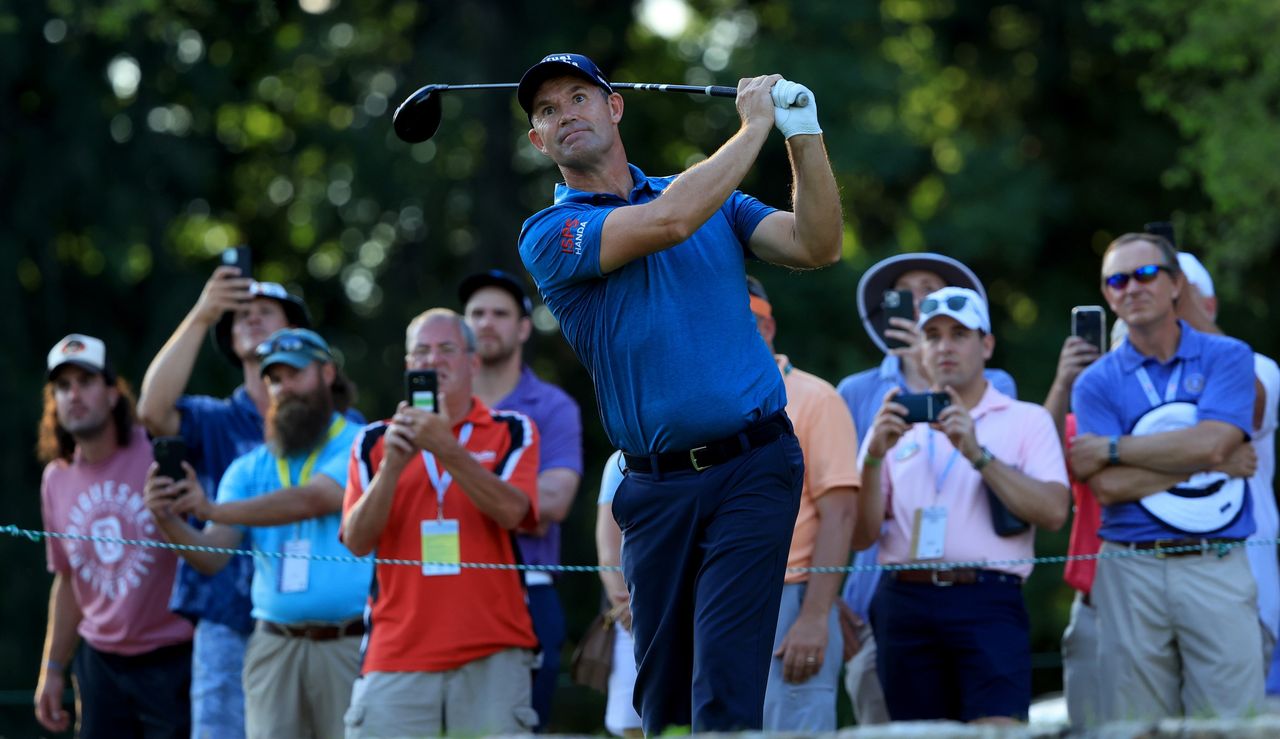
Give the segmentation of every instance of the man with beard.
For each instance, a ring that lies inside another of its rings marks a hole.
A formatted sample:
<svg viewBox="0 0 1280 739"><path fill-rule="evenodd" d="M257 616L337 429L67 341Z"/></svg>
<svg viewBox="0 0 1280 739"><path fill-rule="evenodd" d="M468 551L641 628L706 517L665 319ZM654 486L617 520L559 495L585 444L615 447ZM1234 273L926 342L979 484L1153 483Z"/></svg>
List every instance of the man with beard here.
<svg viewBox="0 0 1280 739"><path fill-rule="evenodd" d="M266 442L233 462L222 478L216 503L210 502L189 464L185 480L173 481L152 471L147 482L147 504L164 534L172 543L227 548L244 546L281 556L255 556L252 586L252 613L257 622L245 654L244 681L246 732L249 737L309 736L334 737L342 735L342 719L360 663L360 641L365 629L360 616L372 573L371 565L322 559L348 556L338 539L342 493L346 483L347 455L358 428L348 423L335 406L332 386L341 381L328 345L320 336L306 329L284 329L274 334L256 350L270 401L266 422ZM205 574L213 574L228 564L228 553L183 551L184 560ZM188 512L210 524L198 531L183 519Z"/></svg>
<svg viewBox="0 0 1280 739"><path fill-rule="evenodd" d="M206 283L197 301L149 365L142 383L138 405L138 418L153 436L181 435L199 483L206 490L217 491L221 477L232 461L263 442L263 418L270 402L254 350L272 333L284 327L310 328L310 318L303 301L275 283L257 282L230 266L219 266ZM241 685L244 651L253 628L250 598L252 564L248 558L237 558L211 578L180 561L170 608L197 623L195 631L191 695L193 734L204 739L239 739L244 736L244 701ZM206 335L244 381L226 398L185 393ZM356 426L364 420L355 414Z"/></svg>
<svg viewBox="0 0 1280 739"><path fill-rule="evenodd" d="M459 286L459 297L466 321L476 336L480 363L473 382L474 394L489 407L517 411L535 422L542 442L538 479L538 529L516 537L524 564L553 565L560 564L560 523L567 517L578 488L583 469L580 412L577 403L559 387L541 380L523 361L523 345L532 333L532 303L514 277L497 269L468 276ZM549 572L525 572L530 613L541 651L541 664L533 671L533 706L539 716L538 731L547 727L560 665L560 652L565 636L565 617Z"/></svg>
<svg viewBox="0 0 1280 739"><path fill-rule="evenodd" d="M380 558L426 560L421 567L378 564L368 610L369 635L347 717L347 738L528 733L538 721L530 704L532 651L536 643L520 577L513 569L461 568L460 562L514 565L516 558L513 530L537 527L538 434L527 416L511 411L489 409L472 391L472 378L478 364L473 333L458 313L437 307L413 318L406 331L406 368L435 372L438 384L436 413L401 402L393 418L364 427L352 448L341 539L358 556L376 550Z"/></svg>
<svg viewBox="0 0 1280 739"><path fill-rule="evenodd" d="M178 559L171 553L147 547L123 546L118 539L158 539L152 521L137 515L143 504L142 489L152 454L144 429L134 424L131 393L123 379L114 376L102 340L73 333L56 344L48 355L43 417L39 426L39 458L46 462L41 489L43 523L48 531L103 537L103 541L46 538L47 568L54 574L42 666L35 695L35 715L42 726L52 732L65 732L71 719L61 705L65 691L64 670L72 659L78 717L76 735L90 739L97 737L143 736L183 739L189 734L189 687L192 626L159 605L171 589Z"/></svg>

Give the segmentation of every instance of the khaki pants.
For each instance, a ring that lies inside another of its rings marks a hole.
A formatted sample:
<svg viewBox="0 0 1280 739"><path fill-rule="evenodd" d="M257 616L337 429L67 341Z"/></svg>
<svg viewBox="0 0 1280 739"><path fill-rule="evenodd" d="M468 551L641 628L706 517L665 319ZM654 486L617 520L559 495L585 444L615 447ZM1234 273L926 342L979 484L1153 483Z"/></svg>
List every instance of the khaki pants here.
<svg viewBox="0 0 1280 739"><path fill-rule="evenodd" d="M243 678L246 732L248 739L329 739L343 736L343 716L351 696L351 687L359 672L361 636L352 636L326 641L314 641L306 638L282 636L265 632L259 627L250 638L246 652Z"/></svg>
<svg viewBox="0 0 1280 739"><path fill-rule="evenodd" d="M1077 591L1070 612L1070 621L1061 639L1061 649L1063 664L1063 683L1068 715L1071 726L1077 728L1096 726L1101 720L1099 685L1098 627L1096 609L1090 604L1086 604L1083 595Z"/></svg>
<svg viewBox="0 0 1280 739"><path fill-rule="evenodd" d="M851 702L857 724L861 726L889 723L890 719L877 671L877 652L875 639L869 623L863 622L859 628L858 637L861 643L861 648L845 665L844 686Z"/></svg>
<svg viewBox="0 0 1280 739"><path fill-rule="evenodd" d="M1097 612L1099 636L1099 680L1103 717L1108 720L1146 720L1164 717L1238 717L1262 710L1265 682L1259 657L1263 654L1256 602L1256 587L1244 552L1237 547L1221 558L1216 552L1182 557L1129 556L1100 560L1091 596ZM1124 550L1125 546L1106 542L1103 553Z"/></svg>
<svg viewBox="0 0 1280 739"><path fill-rule="evenodd" d="M531 683L532 653L523 649L507 649L450 671L440 672L372 672L359 677L351 691L350 704L345 717L347 739L418 737L447 734L455 735L528 734L537 725L538 717L531 705Z"/></svg>

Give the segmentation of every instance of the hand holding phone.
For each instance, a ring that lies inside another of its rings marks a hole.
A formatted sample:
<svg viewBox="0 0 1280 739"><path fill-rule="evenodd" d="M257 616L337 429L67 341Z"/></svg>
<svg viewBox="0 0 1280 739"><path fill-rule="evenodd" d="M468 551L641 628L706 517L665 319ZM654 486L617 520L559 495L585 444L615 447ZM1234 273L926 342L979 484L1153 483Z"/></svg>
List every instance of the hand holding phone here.
<svg viewBox="0 0 1280 739"><path fill-rule="evenodd" d="M1098 349L1099 355L1106 353L1105 338L1106 334L1105 325L1105 313L1101 306L1091 305L1073 307L1071 314L1071 333Z"/></svg>
<svg viewBox="0 0 1280 739"><path fill-rule="evenodd" d="M881 305L881 309L885 317L886 327L898 330L889 320L895 317L902 318L913 323L915 319L914 295L910 289L885 291ZM903 348L909 346L905 341L885 335L884 339L886 346L890 349Z"/></svg>
<svg viewBox="0 0 1280 739"><path fill-rule="evenodd" d="M157 474L178 482L186 479L186 472L183 466L186 454L185 442L181 436L162 436L152 439L153 455L158 467Z"/></svg>
<svg viewBox="0 0 1280 739"><path fill-rule="evenodd" d="M242 245L225 249L222 253L222 264L237 267L240 271L240 276L247 278L252 277L251 252L250 246Z"/></svg>
<svg viewBox="0 0 1280 739"><path fill-rule="evenodd" d="M908 424L921 423L933 423L944 408L948 407L951 403L950 395L945 392L930 392L915 394L906 393L897 395L893 400L907 409L904 419Z"/></svg>
<svg viewBox="0 0 1280 739"><path fill-rule="evenodd" d="M437 400L438 390L438 381L436 371L428 369L429 370L407 370L405 374L406 400L410 407L421 409L434 413L438 412Z"/></svg>

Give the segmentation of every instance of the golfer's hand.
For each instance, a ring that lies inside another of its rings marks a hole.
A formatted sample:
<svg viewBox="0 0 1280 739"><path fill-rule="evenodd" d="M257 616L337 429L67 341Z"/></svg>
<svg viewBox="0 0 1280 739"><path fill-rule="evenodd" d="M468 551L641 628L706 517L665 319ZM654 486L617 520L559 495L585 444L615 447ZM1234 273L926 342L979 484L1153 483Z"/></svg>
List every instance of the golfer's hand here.
<svg viewBox="0 0 1280 739"><path fill-rule="evenodd" d="M755 123L764 124L774 119L773 104L770 92L775 83L781 79L780 75L771 75L739 79L736 105L744 128L748 127Z"/></svg>
<svg viewBox="0 0 1280 739"><path fill-rule="evenodd" d="M816 98L808 88L798 83L781 79L772 87L771 94L774 105L774 117L776 126L787 140L796 135L817 135L822 133L817 116ZM807 97L807 104L797 108L802 96Z"/></svg>

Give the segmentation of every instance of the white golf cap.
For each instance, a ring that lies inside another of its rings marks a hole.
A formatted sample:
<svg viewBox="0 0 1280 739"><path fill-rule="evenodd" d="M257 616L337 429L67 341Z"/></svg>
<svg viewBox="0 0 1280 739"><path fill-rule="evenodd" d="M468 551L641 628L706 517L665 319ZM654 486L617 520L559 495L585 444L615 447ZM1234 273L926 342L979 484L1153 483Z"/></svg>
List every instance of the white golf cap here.
<svg viewBox="0 0 1280 739"><path fill-rule="evenodd" d="M949 286L932 293L925 297L920 306L919 325L922 329L930 320L940 316L949 316L970 329L991 333L990 321L986 304L976 291L968 288Z"/></svg>
<svg viewBox="0 0 1280 739"><path fill-rule="evenodd" d="M58 368L71 363L88 371L102 374L109 381L114 381L114 375L107 361L105 343L99 339L81 334L70 334L59 341L50 351L47 358L47 375L50 379Z"/></svg>
<svg viewBox="0 0 1280 739"><path fill-rule="evenodd" d="M1186 277L1189 283L1195 286L1204 297L1213 297L1215 293L1213 280L1208 271L1197 257L1190 253L1180 251L1177 255L1179 267Z"/></svg>

